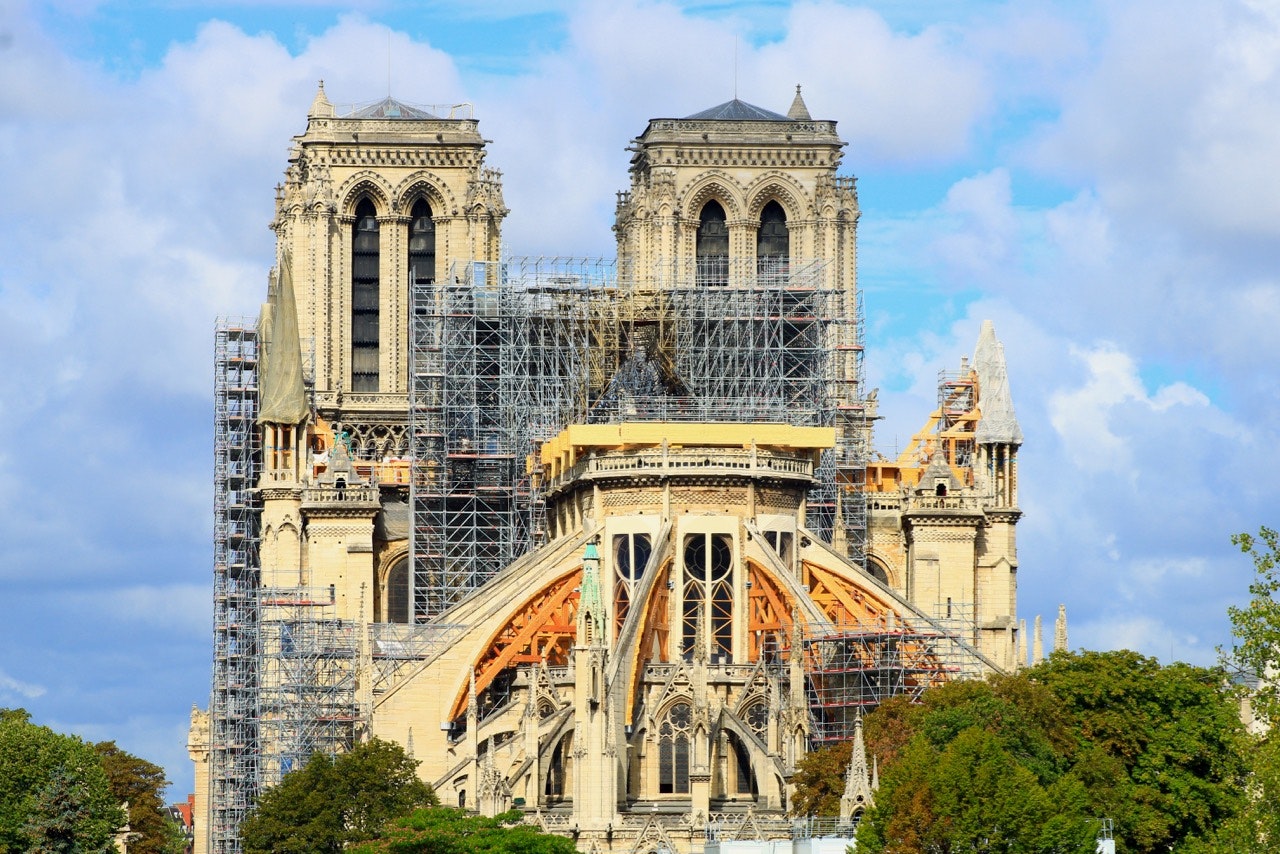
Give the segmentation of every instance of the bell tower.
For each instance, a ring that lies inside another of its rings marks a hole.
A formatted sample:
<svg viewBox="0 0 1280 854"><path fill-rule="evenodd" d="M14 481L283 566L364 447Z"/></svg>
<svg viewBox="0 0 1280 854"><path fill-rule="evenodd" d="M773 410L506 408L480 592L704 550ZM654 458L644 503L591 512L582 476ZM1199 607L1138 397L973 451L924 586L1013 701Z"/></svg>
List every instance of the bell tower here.
<svg viewBox="0 0 1280 854"><path fill-rule="evenodd" d="M757 273L785 270L793 259L827 259L825 286L855 293L855 237L859 211L853 178L837 176L845 144L837 135L835 121L812 119L798 89L787 116L736 99L683 118L653 118L642 134L631 142L631 188L619 194L615 227L620 265L640 282L653 277L658 285L679 280L687 284L732 285Z"/></svg>
<svg viewBox="0 0 1280 854"><path fill-rule="evenodd" d="M411 280L440 280L472 261L497 262L502 221L507 213L502 196L500 173L485 166L486 145L468 104L430 111L388 99L340 114L326 96L322 81L308 113L307 131L294 138L284 184L278 187L274 221L279 254L292 256L302 357L308 366L320 421L348 430L356 457L402 452L407 404Z"/></svg>

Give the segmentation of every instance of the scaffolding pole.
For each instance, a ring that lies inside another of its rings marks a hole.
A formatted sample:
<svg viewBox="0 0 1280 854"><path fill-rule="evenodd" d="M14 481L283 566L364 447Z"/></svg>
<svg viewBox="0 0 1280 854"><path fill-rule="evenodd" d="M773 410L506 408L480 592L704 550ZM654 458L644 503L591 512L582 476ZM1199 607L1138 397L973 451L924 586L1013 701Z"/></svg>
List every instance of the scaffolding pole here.
<svg viewBox="0 0 1280 854"><path fill-rule="evenodd" d="M209 830L213 854L234 854L240 851L239 824L253 805L259 789L259 615L257 595L259 581L258 542L259 509L254 489L262 460L256 420L258 401L258 338L254 320L220 318L215 329L214 428L214 653L210 713L210 802Z"/></svg>

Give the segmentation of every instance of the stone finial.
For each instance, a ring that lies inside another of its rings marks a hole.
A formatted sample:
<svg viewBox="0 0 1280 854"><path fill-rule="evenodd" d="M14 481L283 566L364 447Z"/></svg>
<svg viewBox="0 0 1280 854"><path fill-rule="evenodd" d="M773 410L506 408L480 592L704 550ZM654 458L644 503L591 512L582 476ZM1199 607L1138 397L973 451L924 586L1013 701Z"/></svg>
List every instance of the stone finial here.
<svg viewBox="0 0 1280 854"><path fill-rule="evenodd" d="M1017 662L1019 667L1025 667L1027 663L1027 625L1025 619L1019 620L1018 633Z"/></svg>
<svg viewBox="0 0 1280 854"><path fill-rule="evenodd" d="M1033 666L1040 664L1043 660L1042 617L1038 614L1035 619L1034 626L1032 661Z"/></svg>
<svg viewBox="0 0 1280 854"><path fill-rule="evenodd" d="M808 110L801 93L801 86L797 83L795 96L787 114L787 118L796 121L811 121L812 118Z"/></svg>
<svg viewBox="0 0 1280 854"><path fill-rule="evenodd" d="M331 118L335 116L335 110L333 105L328 99L325 93L323 79L318 82L318 89L316 95L308 112L308 118Z"/></svg>
<svg viewBox="0 0 1280 854"><path fill-rule="evenodd" d="M1066 651L1068 647L1067 616L1066 615L1065 604L1060 604L1057 618L1055 622L1054 651Z"/></svg>

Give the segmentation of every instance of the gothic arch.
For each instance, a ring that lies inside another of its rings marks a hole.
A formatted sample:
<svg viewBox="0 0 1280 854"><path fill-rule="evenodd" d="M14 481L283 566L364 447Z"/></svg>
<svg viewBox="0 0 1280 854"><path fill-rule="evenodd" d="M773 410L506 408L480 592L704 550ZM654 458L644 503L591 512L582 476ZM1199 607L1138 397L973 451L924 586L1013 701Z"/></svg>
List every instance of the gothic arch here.
<svg viewBox="0 0 1280 854"><path fill-rule="evenodd" d="M891 589L901 589L899 573L893 563L873 550L868 550L867 557L867 573L880 580ZM884 579L880 578L880 573L884 574Z"/></svg>
<svg viewBox="0 0 1280 854"><path fill-rule="evenodd" d="M788 223L794 223L804 218L809 211L809 205L802 201L806 196L803 187L792 177L780 172L770 172L758 177L747 189L744 196L749 200L744 210L749 219L759 221L764 206L771 201L777 201L786 214Z"/></svg>
<svg viewBox="0 0 1280 854"><path fill-rule="evenodd" d="M347 179L338 193L340 200L339 209L343 216L354 217L357 204L362 198L367 197L371 199L379 216L385 216L393 212L391 188L384 177L370 170L363 170Z"/></svg>
<svg viewBox="0 0 1280 854"><path fill-rule="evenodd" d="M433 218L437 219L454 214L456 207L456 202L448 188L438 177L429 172L421 171L408 176L396 187L393 196L398 210L406 213L411 210L414 202L419 198L425 199L431 207Z"/></svg>
<svg viewBox="0 0 1280 854"><path fill-rule="evenodd" d="M744 209L743 200L744 196L741 186L728 175L718 170L713 170L698 178L686 191L684 201L680 206L681 219L696 223L706 202L713 199L719 202L725 210L727 220L731 222L742 217Z"/></svg>

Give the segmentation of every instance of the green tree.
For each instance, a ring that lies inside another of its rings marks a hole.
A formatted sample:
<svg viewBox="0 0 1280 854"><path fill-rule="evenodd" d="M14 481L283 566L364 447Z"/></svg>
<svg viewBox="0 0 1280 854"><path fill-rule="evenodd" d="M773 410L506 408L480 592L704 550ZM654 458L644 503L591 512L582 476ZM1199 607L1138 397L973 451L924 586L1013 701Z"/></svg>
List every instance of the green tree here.
<svg viewBox="0 0 1280 854"><path fill-rule="evenodd" d="M576 849L573 840L545 833L534 827L522 824L523 814L516 809L493 818L468 815L458 809L437 807L418 810L391 823L379 839L369 840L350 849L351 854L574 854Z"/></svg>
<svg viewBox="0 0 1280 854"><path fill-rule="evenodd" d="M1245 608L1229 608L1234 640L1227 662L1250 677L1265 677L1248 696L1254 712L1263 722L1276 721L1280 715L1280 700L1275 683L1280 647L1280 607L1275 596L1280 589L1280 538L1274 530L1262 526L1256 536L1242 533L1231 539L1254 562L1255 576L1250 588L1250 604ZM1280 837L1280 734L1273 729L1251 738L1250 771L1244 804L1240 812L1221 826L1213 839L1188 850L1192 854L1224 853L1241 854L1274 849Z"/></svg>
<svg viewBox="0 0 1280 854"><path fill-rule="evenodd" d="M1248 745L1222 671L1177 664L1166 666L1131 651L1055 655L1040 667L1012 676L953 683L925 692L917 705L895 698L866 718L867 749L881 758L881 789L859 832L859 851L904 853L961 851L1090 851L1100 818L1113 817L1121 851L1160 853L1214 837L1215 829L1229 825L1242 808ZM819 804L826 789L842 784L842 769L835 762L817 782L801 777L797 804L811 794Z"/></svg>
<svg viewBox="0 0 1280 854"><path fill-rule="evenodd" d="M418 762L407 756L399 745L376 738L334 758L324 754L314 754L303 767L287 774L279 785L263 793L254 810L241 824L241 836L247 854L311 854L315 852L339 852L350 842L374 838L389 820L410 814L414 809L439 803L433 791L415 775Z"/></svg>
<svg viewBox="0 0 1280 854"><path fill-rule="evenodd" d="M98 852L110 848L115 831L125 823L124 813L110 791L108 779L92 747L76 737L56 733L48 728L32 724L25 710L0 710L0 854L35 851L48 852Z"/></svg>
<svg viewBox="0 0 1280 854"><path fill-rule="evenodd" d="M1246 607L1229 607L1228 612L1232 624L1234 641L1229 660L1251 677L1264 677L1251 698L1255 713L1265 720L1280 719L1280 688L1275 677L1280 671L1280 602L1276 601L1280 588L1280 535L1273 529L1261 527L1257 535L1242 533L1232 536L1232 542L1252 558L1256 575L1250 586L1250 604Z"/></svg>
<svg viewBox="0 0 1280 854"><path fill-rule="evenodd" d="M165 854L169 850L171 833L168 825L169 820L161 794L168 783L162 768L120 749L113 740L93 745L107 776L111 793L118 803L127 803L127 813L130 830L128 849L131 854Z"/></svg>
<svg viewBox="0 0 1280 854"><path fill-rule="evenodd" d="M1091 800L1098 814L1115 819L1117 847L1127 852L1165 852L1191 839L1204 838L1240 809L1248 766L1247 741L1223 671L1177 663L1162 667L1157 660L1130 651L1057 654L1029 674L1056 695L1078 724L1080 739L1070 762L1080 766L1079 775L1093 783Z"/></svg>

